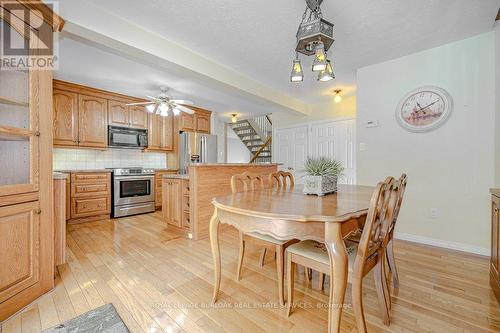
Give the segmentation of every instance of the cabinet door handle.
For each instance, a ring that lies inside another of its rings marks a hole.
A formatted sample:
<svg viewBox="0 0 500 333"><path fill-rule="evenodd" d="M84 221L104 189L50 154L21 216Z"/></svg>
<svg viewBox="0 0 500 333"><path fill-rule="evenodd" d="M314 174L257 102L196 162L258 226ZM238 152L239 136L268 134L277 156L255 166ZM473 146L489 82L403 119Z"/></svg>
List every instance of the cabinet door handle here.
<svg viewBox="0 0 500 333"><path fill-rule="evenodd" d="M35 213L39 215L41 214L41 209L39 208L35 210Z"/></svg>
<svg viewBox="0 0 500 333"><path fill-rule="evenodd" d="M499 208L495 207L494 210L496 212L500 211L499 210Z"/></svg>

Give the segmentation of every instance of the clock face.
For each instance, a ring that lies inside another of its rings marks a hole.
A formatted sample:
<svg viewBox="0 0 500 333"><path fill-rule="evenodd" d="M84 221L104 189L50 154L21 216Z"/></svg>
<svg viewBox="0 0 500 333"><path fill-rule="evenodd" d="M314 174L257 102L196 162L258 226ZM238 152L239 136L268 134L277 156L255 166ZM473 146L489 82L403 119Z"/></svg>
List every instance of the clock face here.
<svg viewBox="0 0 500 333"><path fill-rule="evenodd" d="M420 132L429 131L438 127L444 123L448 118L452 110L452 98L445 90L435 87L421 87L410 92L403 97L400 102L396 111L396 118L401 126L411 131Z"/></svg>

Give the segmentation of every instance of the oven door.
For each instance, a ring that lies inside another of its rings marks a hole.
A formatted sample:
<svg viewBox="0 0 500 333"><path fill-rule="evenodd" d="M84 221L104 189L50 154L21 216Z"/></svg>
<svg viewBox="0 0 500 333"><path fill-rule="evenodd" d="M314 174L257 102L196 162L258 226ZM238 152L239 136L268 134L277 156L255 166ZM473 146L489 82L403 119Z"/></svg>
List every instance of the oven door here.
<svg viewBox="0 0 500 333"><path fill-rule="evenodd" d="M155 202L154 183L154 176L119 176L114 178L114 205L125 205L137 203L151 202Z"/></svg>

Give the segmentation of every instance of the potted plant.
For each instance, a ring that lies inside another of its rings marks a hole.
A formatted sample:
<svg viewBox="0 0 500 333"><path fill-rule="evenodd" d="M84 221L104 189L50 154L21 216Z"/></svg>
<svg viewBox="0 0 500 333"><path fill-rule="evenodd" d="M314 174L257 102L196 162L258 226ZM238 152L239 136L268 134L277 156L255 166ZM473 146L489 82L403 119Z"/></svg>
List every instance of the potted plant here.
<svg viewBox="0 0 500 333"><path fill-rule="evenodd" d="M307 157L304 167L307 174L304 177L304 187L303 192L306 194L314 194L320 196L330 193L333 193L337 191L337 185L338 177L343 174L344 168L341 162L334 159L330 159L325 157L313 158Z"/></svg>

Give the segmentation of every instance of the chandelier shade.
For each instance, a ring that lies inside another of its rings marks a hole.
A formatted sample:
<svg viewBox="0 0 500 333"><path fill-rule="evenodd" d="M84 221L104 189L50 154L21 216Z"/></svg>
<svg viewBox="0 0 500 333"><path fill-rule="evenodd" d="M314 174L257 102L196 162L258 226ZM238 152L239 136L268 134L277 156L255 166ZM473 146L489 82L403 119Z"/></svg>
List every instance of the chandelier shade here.
<svg viewBox="0 0 500 333"><path fill-rule="evenodd" d="M293 61L292 70L290 78L291 83L292 82L299 82L303 81L304 77L304 76L300 60L297 59Z"/></svg>
<svg viewBox="0 0 500 333"><path fill-rule="evenodd" d="M318 81L324 82L332 80L335 78L333 71L333 68L331 64L330 60L327 60L327 64L324 70L320 71L319 75L318 76Z"/></svg>

